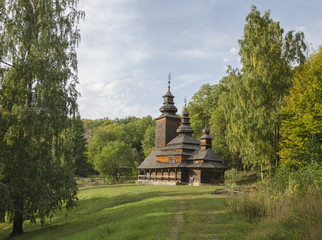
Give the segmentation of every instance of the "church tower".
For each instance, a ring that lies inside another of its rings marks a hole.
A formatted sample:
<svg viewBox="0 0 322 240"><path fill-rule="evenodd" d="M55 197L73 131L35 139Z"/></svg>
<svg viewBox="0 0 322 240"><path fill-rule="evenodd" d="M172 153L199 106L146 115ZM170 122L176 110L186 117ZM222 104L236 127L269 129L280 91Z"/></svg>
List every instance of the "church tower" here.
<svg viewBox="0 0 322 240"><path fill-rule="evenodd" d="M170 90L170 86L171 74L169 74L168 89L166 93L163 97L164 101L163 105L160 109L161 115L157 118L156 119L156 125L155 144L155 148L161 148L165 147L167 143L168 143L177 136L177 132L176 131L180 124L181 119L177 114L176 116L177 109L175 106L173 101L174 97L171 92Z"/></svg>

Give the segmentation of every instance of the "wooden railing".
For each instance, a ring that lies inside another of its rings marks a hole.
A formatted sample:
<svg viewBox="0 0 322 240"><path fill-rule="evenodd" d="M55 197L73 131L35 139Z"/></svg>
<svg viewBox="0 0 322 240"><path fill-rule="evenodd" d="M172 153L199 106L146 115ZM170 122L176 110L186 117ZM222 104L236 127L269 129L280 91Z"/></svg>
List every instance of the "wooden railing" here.
<svg viewBox="0 0 322 240"><path fill-rule="evenodd" d="M146 180L147 179L147 175L138 175L138 180Z"/></svg>

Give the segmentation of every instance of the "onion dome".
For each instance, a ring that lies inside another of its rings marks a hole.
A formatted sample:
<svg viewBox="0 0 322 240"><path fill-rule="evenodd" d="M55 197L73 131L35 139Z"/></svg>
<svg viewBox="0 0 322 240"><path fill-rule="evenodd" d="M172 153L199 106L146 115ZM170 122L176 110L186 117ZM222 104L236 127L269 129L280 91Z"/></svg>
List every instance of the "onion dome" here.
<svg viewBox="0 0 322 240"><path fill-rule="evenodd" d="M185 106L182 114L183 116L182 115L181 125L178 127L177 132L178 134L183 133L192 134L194 131L190 125L190 121L189 114L186 108Z"/></svg>
<svg viewBox="0 0 322 240"><path fill-rule="evenodd" d="M173 102L174 97L171 92L170 89L171 72L169 75L168 80L169 78L168 85L168 90L164 96L163 97L164 101L163 106L159 109L162 114L157 118L155 119L157 120L166 117L170 118L174 118L179 119L180 117L176 115L177 109L175 105L174 104L174 100Z"/></svg>
<svg viewBox="0 0 322 240"><path fill-rule="evenodd" d="M211 147L212 143L212 137L209 135L210 131L208 127L208 124L206 124L206 125L202 132L203 134L200 139L201 139L201 149L204 149L205 150Z"/></svg>
<svg viewBox="0 0 322 240"><path fill-rule="evenodd" d="M174 100L173 102L174 97L171 92L170 89L170 79L168 82L168 90L164 96L163 97L164 101L163 105L160 109L160 112L162 112L162 114L167 113L175 114L177 111L177 109L175 105L174 104Z"/></svg>

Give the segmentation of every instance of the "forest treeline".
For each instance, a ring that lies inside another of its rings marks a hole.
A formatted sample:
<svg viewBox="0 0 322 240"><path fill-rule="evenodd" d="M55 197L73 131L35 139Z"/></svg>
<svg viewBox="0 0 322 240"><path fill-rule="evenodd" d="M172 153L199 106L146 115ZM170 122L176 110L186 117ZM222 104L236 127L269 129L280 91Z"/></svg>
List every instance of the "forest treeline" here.
<svg viewBox="0 0 322 240"><path fill-rule="evenodd" d="M240 47L239 54L241 61L241 69L236 69L228 66L227 76L223 77L217 85L204 84L194 95L188 106L191 118L192 127L196 130L195 134L199 137L205 122L209 122L213 139L213 150L223 157L229 166L240 170L245 169L260 168L271 171L281 164L296 167L302 166L312 161L321 161L322 125L322 99L321 58L322 50L321 46L306 60L307 49L303 33L291 31L285 34L279 23L272 20L268 10L262 17L254 5L251 12L247 17L243 38L238 41Z"/></svg>
<svg viewBox="0 0 322 240"><path fill-rule="evenodd" d="M155 120L150 116L139 118L133 116L122 119L109 120L108 118L95 120L83 119L81 123L83 126L81 130L82 136L86 137L87 143L85 147L87 149L83 157L83 164L75 166L79 174L77 175L86 177L96 171L105 177L109 177L113 181L119 181L121 176L131 176L136 175L136 168L141 161L154 149L155 127Z"/></svg>
<svg viewBox="0 0 322 240"><path fill-rule="evenodd" d="M213 137L213 150L221 156L229 167L239 170L261 169L262 173L272 174L278 166L300 167L312 162L321 162L322 124L321 47L314 52L307 60L307 48L303 33L292 31L285 33L279 22L272 21L269 10L261 15L254 5L246 19L243 38L238 41L240 47L239 54L241 61L241 69L228 66L227 75L222 78L218 84L204 84L193 96L187 107L190 115L195 137L199 138L207 121ZM91 163L95 165L96 157L108 143L117 141L122 142L129 148L135 148L143 159L153 150L154 141L155 121L149 116L141 119L134 117L112 120L107 119L97 120L83 120L88 141L88 156Z"/></svg>

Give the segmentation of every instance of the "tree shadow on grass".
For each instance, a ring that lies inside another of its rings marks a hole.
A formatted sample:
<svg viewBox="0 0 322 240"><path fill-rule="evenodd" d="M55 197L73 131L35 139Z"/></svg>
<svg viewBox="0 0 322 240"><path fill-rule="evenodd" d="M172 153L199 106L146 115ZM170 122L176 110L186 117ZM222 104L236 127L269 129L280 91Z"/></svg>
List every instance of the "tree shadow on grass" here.
<svg viewBox="0 0 322 240"><path fill-rule="evenodd" d="M254 173L255 174L252 174L248 176L247 177L247 178L237 180L234 182L238 185L250 185L255 183L259 181L260 180L260 176L259 178L258 174Z"/></svg>
<svg viewBox="0 0 322 240"><path fill-rule="evenodd" d="M66 217L64 215L65 211L63 210L59 211L56 216L51 222L47 222L43 227L31 225L29 225L28 221L24 224L26 233L21 236L18 236L11 239L49 239L55 239L75 234L81 231L86 231L89 229L94 228L100 225L115 221L121 221L124 216L133 217L133 213L137 217L145 215L146 219L150 213L162 212L160 211L166 212L169 210L169 206L175 206L177 199L187 196L197 194L192 192L179 192L175 191L171 192L159 191L153 191L149 192L143 192L135 194L131 193L126 193L111 197L94 197L89 199L79 200L78 206ZM200 193L199 197L203 194L210 194L208 193Z"/></svg>
<svg viewBox="0 0 322 240"><path fill-rule="evenodd" d="M153 201L154 198L167 197L176 197L180 198L186 196L190 196L194 193L189 192L185 193L179 192L170 192L154 191L142 193L132 194L127 194L127 193L112 197L97 197L89 199L80 200L79 204L79 208L76 208L75 211L86 209L85 211L78 213L84 215L93 214L100 211L118 206L119 207L125 204L129 204L138 203L142 201L146 202ZM202 193L197 196L203 195ZM208 195L210 193L205 193Z"/></svg>

